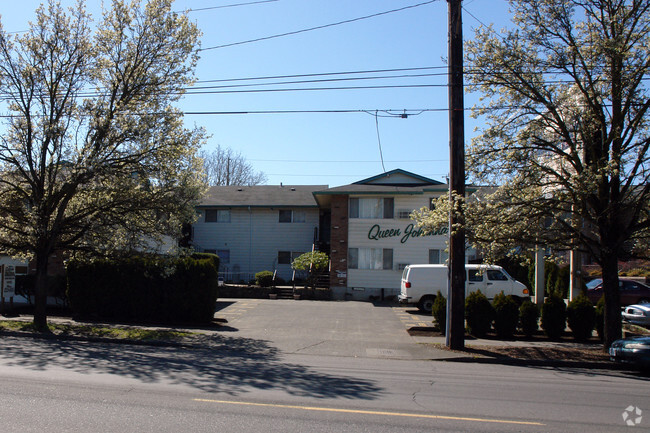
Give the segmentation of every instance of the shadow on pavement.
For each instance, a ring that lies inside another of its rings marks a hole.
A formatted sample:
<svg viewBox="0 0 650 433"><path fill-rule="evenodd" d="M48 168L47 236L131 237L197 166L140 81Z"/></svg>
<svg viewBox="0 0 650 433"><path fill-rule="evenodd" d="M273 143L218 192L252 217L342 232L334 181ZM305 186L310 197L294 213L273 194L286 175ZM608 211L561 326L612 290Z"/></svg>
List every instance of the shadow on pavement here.
<svg viewBox="0 0 650 433"><path fill-rule="evenodd" d="M3 336L0 342L0 363L35 370L46 370L50 367L61 368L80 373L107 373L140 380L145 383L168 382L190 386L206 392L216 392L237 395L257 390L281 390L293 395L321 398L338 398L371 400L377 398L383 390L371 382L357 379L351 376L340 376L322 373L305 366L285 363L280 359L278 350L262 340L215 335L206 338L205 347L178 348L172 347L133 346L127 344L93 343L74 341L22 338Z"/></svg>

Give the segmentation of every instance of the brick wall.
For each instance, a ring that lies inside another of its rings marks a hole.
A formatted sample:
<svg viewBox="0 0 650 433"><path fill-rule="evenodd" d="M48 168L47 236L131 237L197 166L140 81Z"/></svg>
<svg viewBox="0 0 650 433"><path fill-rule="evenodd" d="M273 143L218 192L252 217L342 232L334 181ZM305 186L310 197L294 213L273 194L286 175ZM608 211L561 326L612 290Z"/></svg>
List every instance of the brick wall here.
<svg viewBox="0 0 650 433"><path fill-rule="evenodd" d="M331 247L330 255L332 263L330 277L330 285L333 287L347 287L347 281L348 229L348 195L337 195L332 197L331 208Z"/></svg>

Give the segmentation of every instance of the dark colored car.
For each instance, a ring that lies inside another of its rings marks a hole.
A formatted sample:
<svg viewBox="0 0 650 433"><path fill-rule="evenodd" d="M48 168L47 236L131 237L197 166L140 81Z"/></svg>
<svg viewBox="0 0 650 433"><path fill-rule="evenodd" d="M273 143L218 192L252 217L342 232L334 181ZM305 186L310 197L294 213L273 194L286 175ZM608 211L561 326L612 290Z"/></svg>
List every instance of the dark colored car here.
<svg viewBox="0 0 650 433"><path fill-rule="evenodd" d="M646 369L650 368L650 336L637 336L635 337L630 337L614 341L609 350L610 359L617 362L629 363L641 369Z"/></svg>
<svg viewBox="0 0 650 433"><path fill-rule="evenodd" d="M622 306L637 304L650 303L650 287L642 283L632 280L620 278L619 281L619 286L620 302ZM587 290L587 296L595 305L603 295L603 289L602 282L593 288Z"/></svg>

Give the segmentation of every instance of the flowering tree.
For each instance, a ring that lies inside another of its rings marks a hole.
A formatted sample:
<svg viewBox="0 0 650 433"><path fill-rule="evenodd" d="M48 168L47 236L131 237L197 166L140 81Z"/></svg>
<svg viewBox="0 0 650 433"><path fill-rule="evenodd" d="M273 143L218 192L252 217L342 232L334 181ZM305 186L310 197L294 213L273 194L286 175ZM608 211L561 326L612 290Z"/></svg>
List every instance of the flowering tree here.
<svg viewBox="0 0 650 433"><path fill-rule="evenodd" d="M468 164L475 183L495 186L493 193L467 202L467 229L476 244L489 250L528 248L538 244L564 250L573 249L583 251L595 259L602 268L605 299L605 347L621 336L618 278L618 260L648 254L650 231L650 137L648 113L650 102L647 81L650 70L650 2L633 0L510 0L515 26L513 30L497 32L491 27L479 28L466 46L470 90L481 91L484 97L474 114L486 116L487 124L468 150ZM420 215L426 225L426 212Z"/></svg>
<svg viewBox="0 0 650 433"><path fill-rule="evenodd" d="M5 111L3 132L0 138L0 249L5 253L28 256L36 262L35 326L41 330L47 327L46 304L46 281L48 260L52 253L78 250L106 252L141 246L160 236L178 234L182 223L191 220L195 203L203 188L200 160L195 156L203 140L203 131L184 129L181 113L172 106L193 79L199 31L185 16L172 12L172 0L150 0L144 6L137 0L130 3L113 0L110 9L104 10L102 20L94 26L81 0L67 12L54 0L48 4L37 9L35 20L25 34L10 36L0 26L0 93Z"/></svg>

